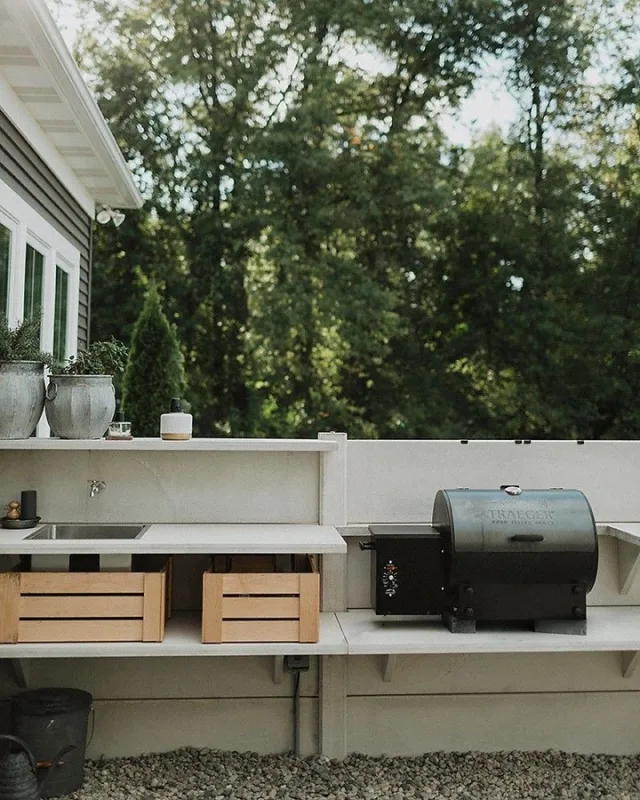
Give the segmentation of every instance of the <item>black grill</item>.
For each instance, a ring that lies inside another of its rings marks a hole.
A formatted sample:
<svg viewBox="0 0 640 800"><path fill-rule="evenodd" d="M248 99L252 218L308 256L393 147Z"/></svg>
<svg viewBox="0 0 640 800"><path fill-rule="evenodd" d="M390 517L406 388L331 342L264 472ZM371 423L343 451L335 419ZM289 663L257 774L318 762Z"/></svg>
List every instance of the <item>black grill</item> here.
<svg viewBox="0 0 640 800"><path fill-rule="evenodd" d="M431 525L370 525L371 541L360 546L374 550L373 604L377 615L441 615L452 632L474 632L478 621L518 621L531 623L538 631L586 634L586 596L594 584L598 561L597 532L590 504L581 491L560 489L522 490L517 486L504 486L499 490L439 490L435 497Z"/></svg>

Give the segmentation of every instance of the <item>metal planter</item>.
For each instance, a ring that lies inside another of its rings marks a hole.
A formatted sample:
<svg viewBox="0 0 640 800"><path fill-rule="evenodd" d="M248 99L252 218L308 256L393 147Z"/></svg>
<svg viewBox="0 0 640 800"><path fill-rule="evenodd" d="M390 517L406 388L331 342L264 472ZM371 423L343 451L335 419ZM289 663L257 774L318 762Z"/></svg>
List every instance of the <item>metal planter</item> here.
<svg viewBox="0 0 640 800"><path fill-rule="evenodd" d="M47 386L45 405L46 418L54 435L64 439L98 439L104 435L115 413L115 389L110 375L52 375Z"/></svg>
<svg viewBox="0 0 640 800"><path fill-rule="evenodd" d="M32 435L42 414L45 400L44 363L35 361L0 361L0 439L26 439Z"/></svg>

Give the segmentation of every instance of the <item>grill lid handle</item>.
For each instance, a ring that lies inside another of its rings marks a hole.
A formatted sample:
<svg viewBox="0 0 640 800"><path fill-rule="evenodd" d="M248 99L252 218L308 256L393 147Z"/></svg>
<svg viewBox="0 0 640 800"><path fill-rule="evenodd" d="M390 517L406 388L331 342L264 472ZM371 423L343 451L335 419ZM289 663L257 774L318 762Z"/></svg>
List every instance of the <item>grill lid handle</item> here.
<svg viewBox="0 0 640 800"><path fill-rule="evenodd" d="M544 536L541 534L516 534L509 537L509 541L520 542L541 542L544 540Z"/></svg>
<svg viewBox="0 0 640 800"><path fill-rule="evenodd" d="M516 484L504 484L500 486L500 489L505 491L505 493L514 496L518 496L523 492L520 486Z"/></svg>

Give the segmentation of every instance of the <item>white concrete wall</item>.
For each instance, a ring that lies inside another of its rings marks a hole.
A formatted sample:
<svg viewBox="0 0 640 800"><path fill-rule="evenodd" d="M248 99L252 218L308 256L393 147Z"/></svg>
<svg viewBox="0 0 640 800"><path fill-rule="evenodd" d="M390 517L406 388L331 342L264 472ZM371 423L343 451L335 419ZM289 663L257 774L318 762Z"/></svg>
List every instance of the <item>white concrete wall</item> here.
<svg viewBox="0 0 640 800"><path fill-rule="evenodd" d="M433 750L456 751L544 750L553 749L582 753L636 754L640 749L640 735L638 731L638 714L640 710L640 693L627 693L623 696L601 692L553 694L514 694L495 696L442 695L431 697L392 696L382 701L350 696L348 707L348 738L350 750L376 755L416 755Z"/></svg>
<svg viewBox="0 0 640 800"><path fill-rule="evenodd" d="M346 679L334 678L333 725L341 718L341 702L346 706L345 751L414 755L429 750L563 749L581 752L634 753L640 751L640 672L623 679L620 653L517 655L398 656L393 681L383 681L384 656L346 656ZM208 453L196 454L44 453L0 451L1 503L27 488L37 488L41 514L48 518L131 521L258 521L317 522L322 514L322 456L315 453L284 454ZM193 745L274 753L292 748L292 677L273 683L273 658L34 659L30 684L77 686L95 694L96 730L89 754L121 755ZM535 442L529 446L506 442L352 442L347 445L346 533L358 533L356 525L374 522L428 522L436 489L460 486L493 487L510 481L528 487L560 486L583 489L600 521L640 521L640 442ZM617 540L601 536L599 578L589 598L590 605L640 605L640 584L623 596L618 593ZM353 536L346 561L346 608L369 608L370 553L361 553ZM318 658L311 658L312 669L302 682L302 743L305 754L317 749L320 705ZM178 608L198 608L200 563L192 557L177 558L175 597ZM7 663L0 665L0 698L17 691ZM107 479L107 492L91 501L86 497L86 479Z"/></svg>
<svg viewBox="0 0 640 800"><path fill-rule="evenodd" d="M281 683L273 683L273 658L263 657L217 657L177 658L142 659L51 659L32 662L31 683L40 686L72 685L91 692L94 696L95 716L95 733L88 751L91 756L118 756L165 750L188 745L232 750L266 752L284 752L293 748L292 677L286 673ZM303 675L301 682L301 745L305 753L317 752L317 664L315 659L310 672Z"/></svg>
<svg viewBox="0 0 640 800"><path fill-rule="evenodd" d="M317 523L319 515L319 494L320 454L312 452L290 453L211 452L79 451L13 451L0 450L0 505L19 497L22 489L36 489L38 493L38 513L44 521L71 522L83 521L142 522L264 522ZM106 481L106 491L89 499L87 482L90 478Z"/></svg>
<svg viewBox="0 0 640 800"><path fill-rule="evenodd" d="M461 487L494 488L507 483L519 484L524 488L564 487L582 490L590 500L597 521L638 521L640 517L640 443L633 441L598 441L579 444L573 441L535 441L528 445L507 441L470 441L467 445L456 441L350 441L348 445L347 498L347 520L349 524L380 522L429 522L436 490Z"/></svg>

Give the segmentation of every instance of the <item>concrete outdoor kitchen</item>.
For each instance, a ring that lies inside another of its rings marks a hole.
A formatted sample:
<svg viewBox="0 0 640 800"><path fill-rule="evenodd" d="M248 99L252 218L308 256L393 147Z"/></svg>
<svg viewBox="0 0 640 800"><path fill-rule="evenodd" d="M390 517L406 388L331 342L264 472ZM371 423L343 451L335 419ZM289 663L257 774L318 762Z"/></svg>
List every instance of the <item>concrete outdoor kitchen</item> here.
<svg viewBox="0 0 640 800"><path fill-rule="evenodd" d="M318 440L193 440L168 450L160 440L134 440L130 443L38 441L0 443L0 476L9 496L26 486L37 487L42 521L152 523L140 540L108 542L110 552L146 548L175 553L173 587L174 618L168 621L164 642L4 644L5 696L16 690L8 660L20 661L29 686L69 683L95 694L96 730L89 754L132 755L188 745L263 752L286 751L291 741L291 683L283 668L284 655L309 654L311 668L301 678L300 752L342 757L349 752L413 755L428 750L500 750L553 748L583 752L631 753L636 751L637 656L640 645L640 589L636 580L639 509L633 487L640 469L640 449L634 442L533 442L385 441L348 441L344 434L322 434ZM506 477L526 488L560 486L583 489L593 508L599 535L598 577L588 599L587 636L482 631L466 636L450 634L438 621L386 624L371 611L371 554L358 548L371 523L428 523L435 492L443 486L497 487ZM200 641L201 580L208 552L231 549L235 534L238 549L273 548L276 534L283 549L330 550L321 556L322 609L318 643L234 643L207 646ZM2 531L5 554L35 547L78 549L78 542L16 541L18 532ZM89 499L87 480L104 479L106 490ZM91 550L105 549L104 541L91 543ZM159 723L168 713L171 726Z"/></svg>

